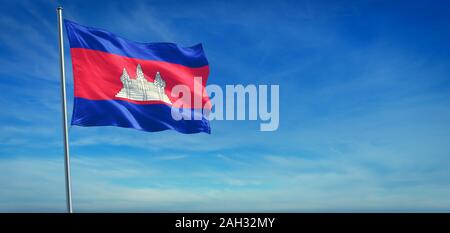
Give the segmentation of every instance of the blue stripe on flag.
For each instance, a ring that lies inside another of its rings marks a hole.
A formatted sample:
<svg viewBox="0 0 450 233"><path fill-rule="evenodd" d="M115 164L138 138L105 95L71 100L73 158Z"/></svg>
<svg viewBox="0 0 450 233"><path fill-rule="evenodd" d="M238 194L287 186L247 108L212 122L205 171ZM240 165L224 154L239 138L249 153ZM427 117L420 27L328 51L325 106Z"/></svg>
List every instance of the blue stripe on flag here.
<svg viewBox="0 0 450 233"><path fill-rule="evenodd" d="M174 43L144 43L134 42L124 38L115 35L105 30L82 26L74 22L68 20L64 20L71 48L82 48L96 50L137 59L162 61L181 65L194 68L208 65L208 63L201 44L190 47L181 47Z"/></svg>
<svg viewBox="0 0 450 233"><path fill-rule="evenodd" d="M182 133L188 134L193 133L204 132L210 134L210 128L209 121L204 117L200 120L193 120L193 114L199 114L199 110L195 110L185 108L181 109L177 109L177 112L181 110L183 115L187 114L192 116L191 120L176 120L172 118L171 111L172 107L164 104L136 104L120 100L91 100L75 97L74 109L72 119L72 125L85 126L116 126L128 128L133 128L144 131L152 132L172 129Z"/></svg>

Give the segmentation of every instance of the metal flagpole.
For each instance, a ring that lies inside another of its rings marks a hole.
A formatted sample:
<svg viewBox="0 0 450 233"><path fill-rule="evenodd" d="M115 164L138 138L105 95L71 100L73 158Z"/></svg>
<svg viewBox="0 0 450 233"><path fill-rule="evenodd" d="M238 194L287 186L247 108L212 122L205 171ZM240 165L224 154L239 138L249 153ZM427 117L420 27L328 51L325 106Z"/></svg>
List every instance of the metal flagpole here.
<svg viewBox="0 0 450 233"><path fill-rule="evenodd" d="M60 65L61 87L62 104L63 122L63 131L65 159L64 158L65 166L65 175L66 193L67 209L69 213L73 213L72 204L71 186L70 167L69 142L68 133L67 119L66 96L65 73L64 62L64 49L63 38L62 13L63 7L57 7L58 27L59 48L60 60Z"/></svg>

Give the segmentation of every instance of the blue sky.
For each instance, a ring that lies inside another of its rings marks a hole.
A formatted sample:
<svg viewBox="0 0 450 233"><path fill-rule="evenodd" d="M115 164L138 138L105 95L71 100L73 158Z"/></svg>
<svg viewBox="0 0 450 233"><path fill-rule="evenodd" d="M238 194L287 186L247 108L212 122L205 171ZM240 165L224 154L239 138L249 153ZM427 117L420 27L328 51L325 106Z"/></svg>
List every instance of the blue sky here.
<svg viewBox="0 0 450 233"><path fill-rule="evenodd" d="M66 18L84 25L102 28L135 41L158 42L174 42L186 46L202 42L210 64L209 84L280 84L280 128L273 132L260 132L257 121L212 121L212 134L185 135L170 131L151 133L114 127L70 128L74 210L80 212L264 211L337 212L346 211L426 211L437 212L450 210L450 50L449 1L248 1L79 1L2 1L0 19L0 143L0 212L64 212L65 205L56 15L55 7L61 3ZM68 43L66 39L66 66L68 81L69 113L72 108L73 84Z"/></svg>

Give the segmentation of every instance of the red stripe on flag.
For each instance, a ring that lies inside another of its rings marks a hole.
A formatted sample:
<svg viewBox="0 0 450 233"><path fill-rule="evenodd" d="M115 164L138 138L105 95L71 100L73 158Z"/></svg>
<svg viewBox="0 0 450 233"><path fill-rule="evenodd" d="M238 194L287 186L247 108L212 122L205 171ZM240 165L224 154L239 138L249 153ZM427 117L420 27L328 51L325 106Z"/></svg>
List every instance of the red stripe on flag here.
<svg viewBox="0 0 450 233"><path fill-rule="evenodd" d="M104 100L119 99L138 104L159 104L163 102L159 101L138 101L115 97L116 94L122 89L123 85L120 79L124 68L127 70L128 75L132 78L136 78L136 68L139 63L147 80L153 83L156 72L159 72L166 83L165 93L173 104L179 99L171 96L171 91L174 86L179 84L186 85L191 91L191 103L183 103L185 108L193 106L194 94L194 77L202 77L202 92L206 93L205 89L206 83L209 73L209 66L205 66L198 68L192 68L177 64L151 60L136 59L94 50L79 48L71 48L71 52L74 77L74 96L92 100ZM209 98L206 94L201 97L203 107L206 103L209 107Z"/></svg>

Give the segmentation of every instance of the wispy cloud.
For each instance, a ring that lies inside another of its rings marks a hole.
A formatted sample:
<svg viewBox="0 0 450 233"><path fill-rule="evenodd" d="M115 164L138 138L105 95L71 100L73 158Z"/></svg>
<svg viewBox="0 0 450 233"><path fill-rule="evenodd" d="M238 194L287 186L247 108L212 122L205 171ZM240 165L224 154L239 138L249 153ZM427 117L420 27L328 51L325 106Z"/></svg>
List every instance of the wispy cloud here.
<svg viewBox="0 0 450 233"><path fill-rule="evenodd" d="M298 172L292 172L292 166L298 164L298 159L294 157L276 156L265 156L269 160L255 163L253 169L237 169L232 172L203 174L211 179L221 182L216 186L199 187L195 185L170 186L174 179L172 174L170 183L164 184L167 180L162 178L166 174L147 163L143 164L137 160L120 158L98 158L78 157L73 164L73 177L74 203L76 211L87 212L110 211L154 211L158 212L177 211L313 211L387 210L408 211L418 209L436 211L444 211L450 207L450 203L443 193L450 191L446 186L423 182L406 182L416 180L404 177L400 174L384 176L385 181L381 183L378 177L361 167L345 164L331 165L334 160L330 158L330 168L341 168L344 172L336 173L318 172L304 173L301 165L297 166ZM0 211L64 211L63 159L33 158L23 156L17 158L1 159L0 168L1 178L0 207ZM186 182L201 178L194 173L184 172L182 180ZM401 194L405 191L410 192L407 199ZM282 161L273 167L273 159ZM394 186L387 186L385 182L396 182ZM19 190L23 190L20 196L14 196ZM145 178L143 183L136 182Z"/></svg>

